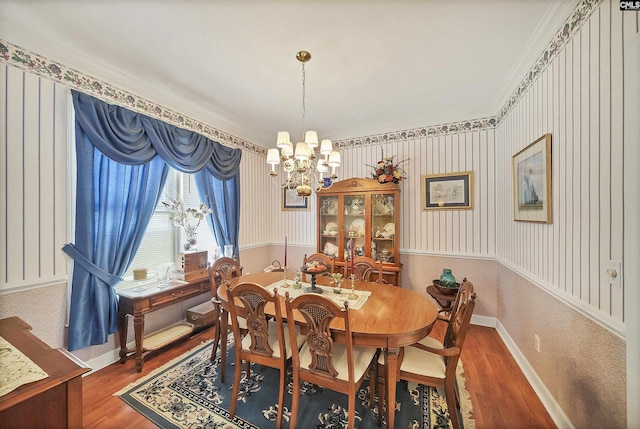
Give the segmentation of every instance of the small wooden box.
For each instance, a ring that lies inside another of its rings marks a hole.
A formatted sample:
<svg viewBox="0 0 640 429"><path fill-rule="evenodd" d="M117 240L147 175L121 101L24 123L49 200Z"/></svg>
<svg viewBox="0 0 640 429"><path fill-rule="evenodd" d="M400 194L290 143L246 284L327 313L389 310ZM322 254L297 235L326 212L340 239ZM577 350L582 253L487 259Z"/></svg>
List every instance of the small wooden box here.
<svg viewBox="0 0 640 429"><path fill-rule="evenodd" d="M215 319L218 315L213 302L207 301L198 305L187 310L187 322L193 324L196 329L199 328L207 327L214 323Z"/></svg>
<svg viewBox="0 0 640 429"><path fill-rule="evenodd" d="M208 251L199 251L201 252L181 253L176 254L176 271L188 273L188 272L206 269L208 264Z"/></svg>

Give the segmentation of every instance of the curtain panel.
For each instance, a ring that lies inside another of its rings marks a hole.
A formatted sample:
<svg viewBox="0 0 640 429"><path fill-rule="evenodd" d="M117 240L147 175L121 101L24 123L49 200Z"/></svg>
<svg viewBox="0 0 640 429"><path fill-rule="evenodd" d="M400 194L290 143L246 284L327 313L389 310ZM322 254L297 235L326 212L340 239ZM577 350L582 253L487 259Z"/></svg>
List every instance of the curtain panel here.
<svg viewBox="0 0 640 429"><path fill-rule="evenodd" d="M147 225L160 198L170 166L184 173L196 173L199 189L223 189L223 192L212 191L200 192L201 198L215 209L207 220L220 246L231 243L237 249L239 208L239 167L242 151L224 146L201 135L115 105L110 105L83 93L72 91L75 112L78 173L77 180L75 244L67 244L62 248L74 261L68 346L71 351L107 342L108 335L117 331L117 296L113 288L119 282L133 260Z"/></svg>

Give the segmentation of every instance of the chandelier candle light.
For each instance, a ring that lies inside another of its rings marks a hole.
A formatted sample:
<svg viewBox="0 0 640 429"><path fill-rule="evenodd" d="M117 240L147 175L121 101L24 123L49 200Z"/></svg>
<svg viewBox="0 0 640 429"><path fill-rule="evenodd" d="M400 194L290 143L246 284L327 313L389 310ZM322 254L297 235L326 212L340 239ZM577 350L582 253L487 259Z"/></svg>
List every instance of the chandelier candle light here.
<svg viewBox="0 0 640 429"><path fill-rule="evenodd" d="M267 153L267 163L271 165L270 175L275 185L284 188L295 189L298 196L311 196L313 184L316 191L331 187L337 176L334 170L341 165L341 156L339 152L333 149L333 145L330 139L324 139L319 143L317 131L305 130L305 98L306 92L305 65L311 58L311 54L306 51L299 51L296 56L297 60L302 63L302 141L297 142L294 150L288 131L279 131L277 137L277 148L270 148ZM275 166L282 162L286 178L285 183L276 183L278 173ZM316 159L315 149L319 146L320 155L325 158ZM330 166L331 174L325 177L328 172Z"/></svg>
<svg viewBox="0 0 640 429"><path fill-rule="evenodd" d="M283 265L284 278L283 287L285 288L289 287L289 285L287 281L287 246L288 238L289 237L285 236L284 245L284 267Z"/></svg>
<svg viewBox="0 0 640 429"><path fill-rule="evenodd" d="M351 294L349 295L349 299L357 299L358 297L355 293L355 277L356 279L354 268L354 259L355 255L354 248L354 240L352 237L350 240L350 248L351 270Z"/></svg>

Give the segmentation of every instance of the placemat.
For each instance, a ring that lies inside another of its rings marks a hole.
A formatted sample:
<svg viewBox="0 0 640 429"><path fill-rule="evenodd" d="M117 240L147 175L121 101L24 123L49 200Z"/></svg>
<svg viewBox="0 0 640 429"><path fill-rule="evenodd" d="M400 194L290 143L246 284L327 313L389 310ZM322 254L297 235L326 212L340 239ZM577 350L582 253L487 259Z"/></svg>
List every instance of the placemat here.
<svg viewBox="0 0 640 429"><path fill-rule="evenodd" d="M323 290L323 296L330 299L340 306L342 307L345 301L348 301L350 309L358 310L363 306L371 294L371 291L354 290L357 297L356 299L350 299L351 291L350 287L346 287L344 286L351 283L346 280L343 285L341 294L333 293L333 287L317 285L315 286ZM266 287L269 291L273 292L274 288L277 288L279 294L284 296L287 291L292 299L304 293L306 288L311 287L311 283L301 282L301 288L293 288L293 280L288 280L289 287L285 288L283 285L284 280L275 282Z"/></svg>
<svg viewBox="0 0 640 429"><path fill-rule="evenodd" d="M48 374L44 371L19 350L6 340L0 336L0 397L25 384L40 380L48 377Z"/></svg>

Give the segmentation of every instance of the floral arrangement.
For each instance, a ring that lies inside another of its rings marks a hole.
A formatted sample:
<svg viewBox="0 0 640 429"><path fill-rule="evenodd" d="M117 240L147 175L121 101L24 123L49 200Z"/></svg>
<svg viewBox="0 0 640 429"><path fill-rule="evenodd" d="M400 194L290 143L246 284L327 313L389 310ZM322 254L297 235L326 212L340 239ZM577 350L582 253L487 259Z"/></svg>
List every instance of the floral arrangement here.
<svg viewBox="0 0 640 429"><path fill-rule="evenodd" d="M175 225L183 228L188 241L184 245L185 250L190 250L195 249L197 230L201 222L207 214L212 213L212 210L205 204L201 203L198 208L185 208L182 200L177 197L175 198L168 196L169 203L163 201L162 203L166 208L170 210L170 219Z"/></svg>
<svg viewBox="0 0 640 429"><path fill-rule="evenodd" d="M391 182L397 184L407 176L402 166L406 161L406 159L394 164L395 156L385 157L381 149L381 159L375 166L371 166L374 170L372 173L372 178L376 180L380 183L387 183Z"/></svg>

